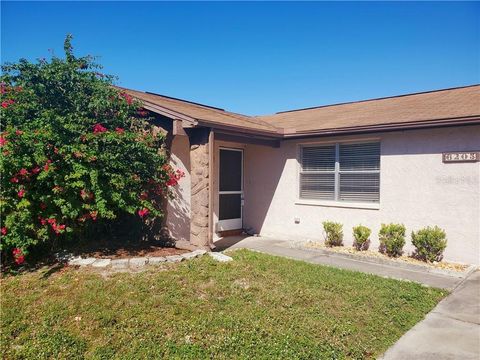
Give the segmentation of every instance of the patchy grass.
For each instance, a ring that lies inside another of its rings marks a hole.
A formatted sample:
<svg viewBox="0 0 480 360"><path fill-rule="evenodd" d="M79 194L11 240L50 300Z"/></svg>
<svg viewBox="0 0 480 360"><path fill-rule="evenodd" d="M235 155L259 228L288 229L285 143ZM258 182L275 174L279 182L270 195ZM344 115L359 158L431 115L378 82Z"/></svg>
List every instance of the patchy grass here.
<svg viewBox="0 0 480 360"><path fill-rule="evenodd" d="M315 358L330 359L375 357L382 353L436 305L447 292L410 283L342 270L242 250L231 253L235 261L228 263L216 263L209 257L149 270L138 274L118 273L106 278L92 271L67 268L48 277L41 271L1 279L1 349L4 358L67 359L90 358L94 359L201 358Z"/></svg>

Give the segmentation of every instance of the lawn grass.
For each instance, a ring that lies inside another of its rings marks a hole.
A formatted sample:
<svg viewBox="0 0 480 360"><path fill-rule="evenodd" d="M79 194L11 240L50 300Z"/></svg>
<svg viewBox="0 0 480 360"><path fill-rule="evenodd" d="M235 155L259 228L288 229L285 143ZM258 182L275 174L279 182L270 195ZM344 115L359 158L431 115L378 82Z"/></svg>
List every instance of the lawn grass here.
<svg viewBox="0 0 480 360"><path fill-rule="evenodd" d="M106 277L93 271L68 268L47 277L43 270L1 279L1 349L4 358L50 359L91 359L222 358L286 358L317 359L372 358L382 353L438 303L447 291L419 286L421 285L306 263L244 250L232 252L235 262L219 263L207 256L183 263L166 265L161 268L152 267L141 273L117 273Z"/></svg>

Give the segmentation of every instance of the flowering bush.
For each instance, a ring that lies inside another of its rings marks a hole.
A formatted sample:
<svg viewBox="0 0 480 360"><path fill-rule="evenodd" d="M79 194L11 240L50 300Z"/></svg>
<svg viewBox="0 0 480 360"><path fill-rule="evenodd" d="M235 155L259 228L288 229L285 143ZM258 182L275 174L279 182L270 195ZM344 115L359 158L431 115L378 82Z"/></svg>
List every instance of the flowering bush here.
<svg viewBox="0 0 480 360"><path fill-rule="evenodd" d="M162 151L163 137L154 133L139 102L111 85L115 78L93 71L99 68L90 56L77 58L72 54L71 37L67 36L65 44L66 59L53 57L50 62L43 59L34 64L23 59L16 63L2 66L3 74L0 78L1 106L0 150L1 190L1 236L0 249L18 264L23 262L33 244L71 237L98 220L112 220L123 212L144 218L161 216L161 199L169 195L169 186L175 186L183 174L169 166L165 155Z"/></svg>

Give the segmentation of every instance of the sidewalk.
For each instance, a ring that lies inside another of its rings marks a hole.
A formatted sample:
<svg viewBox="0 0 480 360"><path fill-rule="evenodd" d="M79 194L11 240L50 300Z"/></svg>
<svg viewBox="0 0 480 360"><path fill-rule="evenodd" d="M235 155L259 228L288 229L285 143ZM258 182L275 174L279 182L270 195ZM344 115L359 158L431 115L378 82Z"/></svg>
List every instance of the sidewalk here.
<svg viewBox="0 0 480 360"><path fill-rule="evenodd" d="M361 260L342 257L341 255L329 254L324 254L313 250L293 248L289 242L282 240L260 237L235 236L222 239L222 240L215 242L216 247L215 251L222 251L227 249L246 248L262 252L273 255L282 256L294 259L301 260L311 263L336 267L351 270L364 272L386 277L412 281L439 288L443 288L451 291L464 279L465 275L460 273L456 276L428 272L420 270L414 267L410 268L406 267L399 267L394 264L379 264Z"/></svg>
<svg viewBox="0 0 480 360"><path fill-rule="evenodd" d="M476 360L480 359L480 270L471 275L446 298L437 305L424 319L405 334L383 356L383 360L430 359L440 360L455 359Z"/></svg>

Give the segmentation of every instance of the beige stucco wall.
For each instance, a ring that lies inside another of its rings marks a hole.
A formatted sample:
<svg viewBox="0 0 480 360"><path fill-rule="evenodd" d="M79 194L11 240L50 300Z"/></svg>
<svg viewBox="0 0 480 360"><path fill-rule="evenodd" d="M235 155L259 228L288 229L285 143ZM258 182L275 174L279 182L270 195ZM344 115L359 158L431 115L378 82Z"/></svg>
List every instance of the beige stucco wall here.
<svg viewBox="0 0 480 360"><path fill-rule="evenodd" d="M188 136L174 136L172 142L170 153L170 164L176 169L180 169L185 173L185 177L180 180L177 186L173 187L174 197L168 201L167 208L167 212L166 225L170 235L173 239L183 241L190 241L191 198L190 149L190 144Z"/></svg>
<svg viewBox="0 0 480 360"><path fill-rule="evenodd" d="M378 248L378 233L381 223L395 222L405 224L408 233L406 250L411 252L410 231L429 225L437 225L445 229L448 237L448 244L445 254L445 260L480 264L480 163L442 164L442 152L480 150L480 126L427 130L415 130L385 133L365 136L350 136L327 139L332 140L377 138L381 141L381 197L379 209L346 208L297 204L298 186L297 182L298 170L297 154L299 144L307 142L323 142L327 138L299 141L283 141L279 149L247 144L245 151L245 191L244 228L250 227L260 234L288 239L300 239L323 240L322 221L328 220L340 222L344 225L345 245L352 245L352 227L361 223L372 229L372 248ZM295 225L294 218L300 218L300 223Z"/></svg>

